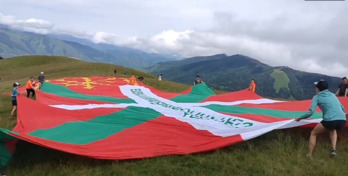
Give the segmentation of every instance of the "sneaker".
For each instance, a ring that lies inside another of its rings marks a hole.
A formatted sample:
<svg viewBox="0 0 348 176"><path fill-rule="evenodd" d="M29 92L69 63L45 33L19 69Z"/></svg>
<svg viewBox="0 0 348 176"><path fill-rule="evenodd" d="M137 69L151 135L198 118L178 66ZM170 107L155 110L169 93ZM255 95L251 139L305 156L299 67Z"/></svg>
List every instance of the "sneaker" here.
<svg viewBox="0 0 348 176"><path fill-rule="evenodd" d="M331 150L331 155L332 157L336 157L337 155L336 150Z"/></svg>
<svg viewBox="0 0 348 176"><path fill-rule="evenodd" d="M312 155L308 153L309 154L306 154L307 159L308 158L312 158Z"/></svg>

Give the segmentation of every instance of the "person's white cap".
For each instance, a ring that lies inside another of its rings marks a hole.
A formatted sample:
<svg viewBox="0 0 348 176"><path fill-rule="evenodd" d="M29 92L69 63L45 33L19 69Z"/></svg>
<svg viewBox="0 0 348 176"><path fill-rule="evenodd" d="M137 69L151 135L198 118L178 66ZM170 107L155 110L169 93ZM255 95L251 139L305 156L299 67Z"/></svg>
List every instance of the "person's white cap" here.
<svg viewBox="0 0 348 176"><path fill-rule="evenodd" d="M20 86L20 83L16 82L14 82L13 87Z"/></svg>
<svg viewBox="0 0 348 176"><path fill-rule="evenodd" d="M317 86L319 82L326 81L324 79L320 79L319 81L314 82L314 86L315 84Z"/></svg>
<svg viewBox="0 0 348 176"><path fill-rule="evenodd" d="M42 74L44 74L44 72L39 73Z"/></svg>

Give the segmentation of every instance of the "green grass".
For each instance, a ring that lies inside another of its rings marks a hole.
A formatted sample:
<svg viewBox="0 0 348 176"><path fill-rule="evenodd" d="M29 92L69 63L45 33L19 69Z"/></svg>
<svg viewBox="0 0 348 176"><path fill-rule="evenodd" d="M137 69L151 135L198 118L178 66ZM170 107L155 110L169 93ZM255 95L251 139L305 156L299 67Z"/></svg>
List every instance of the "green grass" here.
<svg viewBox="0 0 348 176"><path fill-rule="evenodd" d="M165 156L145 159L121 161L99 160L73 155L50 149L44 148L22 141L18 143L16 152L7 170L7 175L14 176L33 175L31 176L46 175L50 176L71 175L101 176L108 175L129 175L133 176L140 175L163 176L196 176L205 175L209 176L232 175L348 175L348 129L340 132L337 146L338 152L338 157L334 159L329 157L330 148L328 134L319 137L314 156L312 160L305 157L310 129L302 128L294 128L285 130L279 130L268 133L255 139L209 152L179 156ZM0 127L10 129L14 127L16 120L10 117L11 106L10 95L4 94L11 90L13 81L18 81L24 84L31 75L36 77L40 71L44 71L47 79L54 79L63 77L82 76L112 76L115 65L91 63L58 57L33 56L0 60L0 76L3 80L0 84ZM188 88L190 86L166 81L158 82L157 77L131 69L127 69L129 74L145 77L145 83L162 90L179 92ZM119 73L123 73L127 68L116 66Z"/></svg>
<svg viewBox="0 0 348 176"><path fill-rule="evenodd" d="M272 72L271 77L275 79L274 87L276 91L276 93L279 93L280 89L281 88L285 88L289 89L288 85L290 81L290 80L287 74L281 70L280 69L276 69Z"/></svg>

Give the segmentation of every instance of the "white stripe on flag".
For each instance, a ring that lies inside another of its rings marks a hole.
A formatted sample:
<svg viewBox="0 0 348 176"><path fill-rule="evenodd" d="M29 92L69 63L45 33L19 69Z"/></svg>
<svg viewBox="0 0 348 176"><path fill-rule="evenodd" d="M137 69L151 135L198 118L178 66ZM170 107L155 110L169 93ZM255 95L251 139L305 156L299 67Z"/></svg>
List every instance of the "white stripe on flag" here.
<svg viewBox="0 0 348 176"><path fill-rule="evenodd" d="M275 129L281 128L290 124L293 124L293 120L289 120L277 122L269 123L265 123L252 120L236 116L222 114L203 107L196 107L186 103L178 103L165 99L154 94L148 89L140 86L134 86L126 85L120 87L121 92L138 103L147 107L155 110L166 116L175 118L180 121L186 122L190 124L194 127L199 130L207 130L215 135L224 137L236 135L241 135L245 139L249 139L253 136L257 136ZM303 123L298 123L299 124L296 126L303 125Z"/></svg>
<svg viewBox="0 0 348 176"><path fill-rule="evenodd" d="M236 116L222 114L200 106L205 106L214 104L221 105L229 105L231 106L245 103L254 104L258 104L282 102L268 99L244 100L229 102L224 102L214 101L198 103L177 103L167 99L165 99L154 94L147 88L136 86L125 85L120 87L121 92L138 103L127 104L123 103L117 104L108 103L102 104L72 105L49 105L53 107L70 110L92 109L97 108L126 108L130 106L149 108L153 109L166 116L175 118L180 121L186 122L190 124L198 130L206 130L215 135L225 137L236 135L240 135L245 140L253 138L273 130L278 129L289 128L313 123L317 123L321 121L320 119L303 120L299 122L295 122L294 120L287 120L270 123L264 123Z"/></svg>
<svg viewBox="0 0 348 176"><path fill-rule="evenodd" d="M213 104L220 105L233 106L243 104L270 104L279 102L283 102L285 101L280 101L268 99L257 99L253 100L242 100L230 102L211 101L196 103L181 103L182 105L189 106L200 106L215 105Z"/></svg>

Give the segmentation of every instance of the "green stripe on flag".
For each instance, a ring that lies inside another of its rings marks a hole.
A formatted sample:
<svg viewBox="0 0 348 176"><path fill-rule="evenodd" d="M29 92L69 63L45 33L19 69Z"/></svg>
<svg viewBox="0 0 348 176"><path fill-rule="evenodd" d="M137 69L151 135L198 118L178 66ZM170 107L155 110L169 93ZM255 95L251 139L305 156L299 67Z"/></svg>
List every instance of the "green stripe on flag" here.
<svg viewBox="0 0 348 176"><path fill-rule="evenodd" d="M103 116L99 116L91 120L82 122L84 121L69 122L53 128L33 131L29 135L59 142L74 144L82 144L80 145L91 143L97 140L104 139L114 134L123 130L127 129L156 118L162 115L154 110L148 108L134 107L129 107L121 111L108 115Z"/></svg>
<svg viewBox="0 0 348 176"><path fill-rule="evenodd" d="M236 106L216 105L209 105L203 107L219 112L223 112L237 114L252 114L269 116L273 117L284 118L296 118L306 113L307 112L297 111L291 111L275 110L271 109L255 108L244 107ZM316 112L310 117L315 119L319 118L322 118L322 113Z"/></svg>
<svg viewBox="0 0 348 176"><path fill-rule="evenodd" d="M213 95L215 95L214 91L209 88L205 83L200 83L202 84L198 84L192 87L192 89L190 93L186 95L179 95L171 99L172 101L180 103L197 103L204 100L210 96Z"/></svg>
<svg viewBox="0 0 348 176"><path fill-rule="evenodd" d="M12 155L8 150L6 146L4 141L0 140L0 169L2 169L7 166L10 159L11 159Z"/></svg>
<svg viewBox="0 0 348 176"><path fill-rule="evenodd" d="M110 97L102 96L96 96L81 94L74 91L66 87L46 82L43 86L41 90L41 91L65 97L72 98L87 100L95 100L107 102L118 103L135 103L135 101L131 99L126 99Z"/></svg>
<svg viewBox="0 0 348 176"><path fill-rule="evenodd" d="M7 166L9 162L12 157L12 155L11 153L6 146L5 143L6 140L15 139L15 138L7 134L9 131L5 129L0 128L0 169L2 169Z"/></svg>

